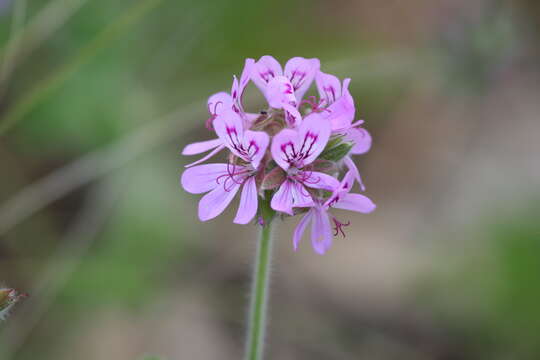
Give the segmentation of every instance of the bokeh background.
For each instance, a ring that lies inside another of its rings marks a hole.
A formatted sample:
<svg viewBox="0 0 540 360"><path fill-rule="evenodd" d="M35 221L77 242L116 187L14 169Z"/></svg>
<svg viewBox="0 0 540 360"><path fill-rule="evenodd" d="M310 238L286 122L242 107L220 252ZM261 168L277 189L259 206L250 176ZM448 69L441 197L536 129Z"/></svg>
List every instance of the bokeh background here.
<svg viewBox="0 0 540 360"><path fill-rule="evenodd" d="M539 48L540 6L536 0L297 1L283 0L239 1L179 0L0 0L0 281L32 294L0 328L0 360L137 359L153 354L165 359L240 359L243 348L245 310L257 227L232 225L235 205L217 219L203 224L196 217L197 196L184 193L178 180L184 165L192 160L178 154L186 143L211 138L204 126L207 96L230 87L232 74L239 74L245 58L274 54L282 63L292 56L320 57L323 71L352 79L351 89L360 116L375 139L371 152L357 159L370 196L379 206L372 215L349 215L348 237L338 238L326 256L317 256L306 241L297 253L292 250L291 235L298 218L280 222L276 237L267 350L267 359L464 359L540 359L540 113ZM263 102L250 85L247 101L254 111Z"/></svg>

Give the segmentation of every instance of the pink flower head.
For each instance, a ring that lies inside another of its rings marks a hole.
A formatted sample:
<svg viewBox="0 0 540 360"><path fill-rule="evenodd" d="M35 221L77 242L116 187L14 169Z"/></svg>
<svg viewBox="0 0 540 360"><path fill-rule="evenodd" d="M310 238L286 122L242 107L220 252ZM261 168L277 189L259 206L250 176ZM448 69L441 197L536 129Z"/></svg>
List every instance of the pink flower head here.
<svg viewBox="0 0 540 360"><path fill-rule="evenodd" d="M307 207L313 205L313 200L306 187L317 189L333 190L337 186L338 182L335 178L325 173L314 171L308 167L319 155L324 150L330 135L330 128L328 123L319 117L311 117L302 122L298 130L284 129L274 137L271 147L272 156L277 165L287 172L287 176L272 199L271 206L274 210L293 215L293 207Z"/></svg>
<svg viewBox="0 0 540 360"><path fill-rule="evenodd" d="M182 154L192 155L210 151L203 158L189 165L180 178L185 191L196 194L204 194L199 203L199 219L206 221L216 217L225 210L241 189L240 204L233 222L244 225L256 218L261 220L263 212L259 208L259 200L268 201L273 213L283 217L305 212L294 233L293 242L296 249L305 230L310 223L312 243L316 252L322 254L331 246L333 235L344 234L343 228L349 224L341 222L328 211L335 208L367 213L375 209L373 202L363 195L350 192L355 180L359 182L361 190L365 190L357 168L351 156L365 153L371 148L371 135L361 127L362 120L353 123L356 107L348 88L351 79L345 79L342 84L337 77L321 72L319 60L294 57L287 62L284 68L271 56L263 56L256 62L252 59L247 59L240 79L234 77L230 94L225 92L216 93L208 99L209 118L206 122L207 128L215 132L218 138L187 145ZM245 113L242 96L251 79L268 101L269 107L256 114ZM227 162L198 165L223 149L228 152ZM320 99L313 96L302 99L315 79ZM344 168L348 170L340 181Z"/></svg>
<svg viewBox="0 0 540 360"><path fill-rule="evenodd" d="M324 204L318 202L314 204L304 216L295 229L293 237L293 245L295 250L297 250L302 237L308 224L312 223L311 235L312 245L315 251L320 254L324 254L332 245L332 238L340 233L345 237L343 228L351 223L342 223L334 216L329 213L329 208L335 208L354 211L361 213L371 213L377 206L366 196L359 194L350 194L354 181L355 176L352 172L348 172L340 184L334 190L332 195L328 198ZM334 233L332 234L331 220L334 225Z"/></svg>

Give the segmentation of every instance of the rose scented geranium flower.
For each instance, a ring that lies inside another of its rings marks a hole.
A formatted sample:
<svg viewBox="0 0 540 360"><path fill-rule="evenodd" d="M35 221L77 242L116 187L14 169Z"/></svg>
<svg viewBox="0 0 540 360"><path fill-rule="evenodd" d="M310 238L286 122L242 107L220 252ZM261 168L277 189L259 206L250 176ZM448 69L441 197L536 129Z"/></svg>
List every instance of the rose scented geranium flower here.
<svg viewBox="0 0 540 360"><path fill-rule="evenodd" d="M200 200L198 213L200 220L207 221L221 214L241 189L240 201L234 223L246 224L255 219L261 227L254 271L246 350L246 359L261 360L263 354L265 319L271 257L271 223L276 216L283 218L300 214L304 214L293 234L293 245L296 250L307 227L311 223L311 242L316 253L323 254L330 248L333 236L341 234L345 237L344 227L351 224L342 222L329 212L333 208L368 213L375 209L375 204L366 196L351 192L355 182L359 182L361 191L366 190L352 156L366 153L371 148L371 135L361 127L363 120L354 122L355 112L354 101L348 89L350 79L340 80L335 76L321 72L319 60L296 57L289 60L283 69L277 60L270 56L263 56L258 61L247 59L239 81L234 77L231 93L220 92L209 97L207 104L210 116L205 125L217 138L187 145L182 152L185 156L210 152L187 167L181 177L181 184L186 191L196 194L205 194ZM247 113L242 102L242 96L250 80L259 88L268 103L258 114ZM200 164L224 149L228 149L227 161L220 163ZM312 96L303 99L315 80L320 98Z"/></svg>
<svg viewBox="0 0 540 360"><path fill-rule="evenodd" d="M247 59L239 80L234 76L231 93L221 92L212 95L208 100L209 119L205 122L207 129L215 134L214 139L187 145L183 151L184 156L211 152L188 167L181 176L181 183L186 191L196 194L206 193L199 202L199 217L203 222L214 218L223 212L241 188L240 204L234 222L244 225L255 219L261 224L267 224L275 214L283 218L297 214L304 214L294 233L293 244L296 250L308 224L312 222L311 233L313 249L321 255L330 247L333 235L344 234L343 227L349 224L340 222L328 212L332 207L368 214L376 208L373 202L364 195L351 193L352 186L358 181L361 191L366 190L352 156L366 153L371 148L371 136L362 126L363 120L355 121L355 104L349 90L350 79L339 80L336 76L321 72L319 60L294 57L287 62L284 68L272 56L263 56L258 61ZM263 94L268 104L257 114L245 112L242 97L250 79ZM227 162L198 165L224 149L228 149ZM319 97L311 96L303 98L315 81Z"/></svg>

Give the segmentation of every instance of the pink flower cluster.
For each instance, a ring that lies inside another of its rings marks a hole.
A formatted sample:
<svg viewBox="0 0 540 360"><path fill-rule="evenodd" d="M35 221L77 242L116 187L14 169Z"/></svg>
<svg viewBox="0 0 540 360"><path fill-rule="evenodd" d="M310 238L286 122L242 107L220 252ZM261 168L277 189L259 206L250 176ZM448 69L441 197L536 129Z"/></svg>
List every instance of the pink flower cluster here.
<svg viewBox="0 0 540 360"><path fill-rule="evenodd" d="M340 81L337 77L321 72L319 60L296 57L289 60L283 68L272 56L263 56L258 61L247 59L239 80L234 76L231 93L222 92L212 95L208 100L209 117L205 126L216 134L217 138L188 145L183 149L182 155L192 155L210 152L201 159L188 165L181 178L181 184L186 191L196 194L206 193L199 202L199 218L204 222L221 214L241 189L240 202L234 222L245 225L254 219L263 222L259 201L267 201L275 212L282 215L304 214L294 233L293 243L296 250L307 226L311 222L311 239L314 250L321 255L331 246L333 235L344 234L343 227L350 224L339 221L329 210L335 208L367 213L375 210L375 204L365 195L350 192L357 181L361 190L365 190L358 170L350 156L366 153L371 148L371 135L361 127L363 120L354 122L355 106L348 88L351 79ZM243 93L250 80L257 86L268 102L268 107L258 113L245 112L242 100ZM198 165L226 148L230 151L227 162ZM319 96L303 97L315 80Z"/></svg>

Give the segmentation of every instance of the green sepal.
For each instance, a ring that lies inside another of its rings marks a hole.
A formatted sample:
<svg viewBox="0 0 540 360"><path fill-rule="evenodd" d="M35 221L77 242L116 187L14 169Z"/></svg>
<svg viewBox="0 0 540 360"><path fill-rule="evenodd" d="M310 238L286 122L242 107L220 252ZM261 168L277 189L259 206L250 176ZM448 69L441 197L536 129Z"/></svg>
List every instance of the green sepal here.
<svg viewBox="0 0 540 360"><path fill-rule="evenodd" d="M321 159L337 162L341 160L349 153L353 146L353 144L349 142L342 142L338 145L324 150L319 157Z"/></svg>
<svg viewBox="0 0 540 360"><path fill-rule="evenodd" d="M344 136L343 134L339 134L331 137L328 141L323 151L323 153L330 149L335 147L342 143L343 141Z"/></svg>
<svg viewBox="0 0 540 360"><path fill-rule="evenodd" d="M314 171L322 172L328 174L332 174L338 171L338 167L336 163L333 161L322 159L319 158L312 163L312 167Z"/></svg>

